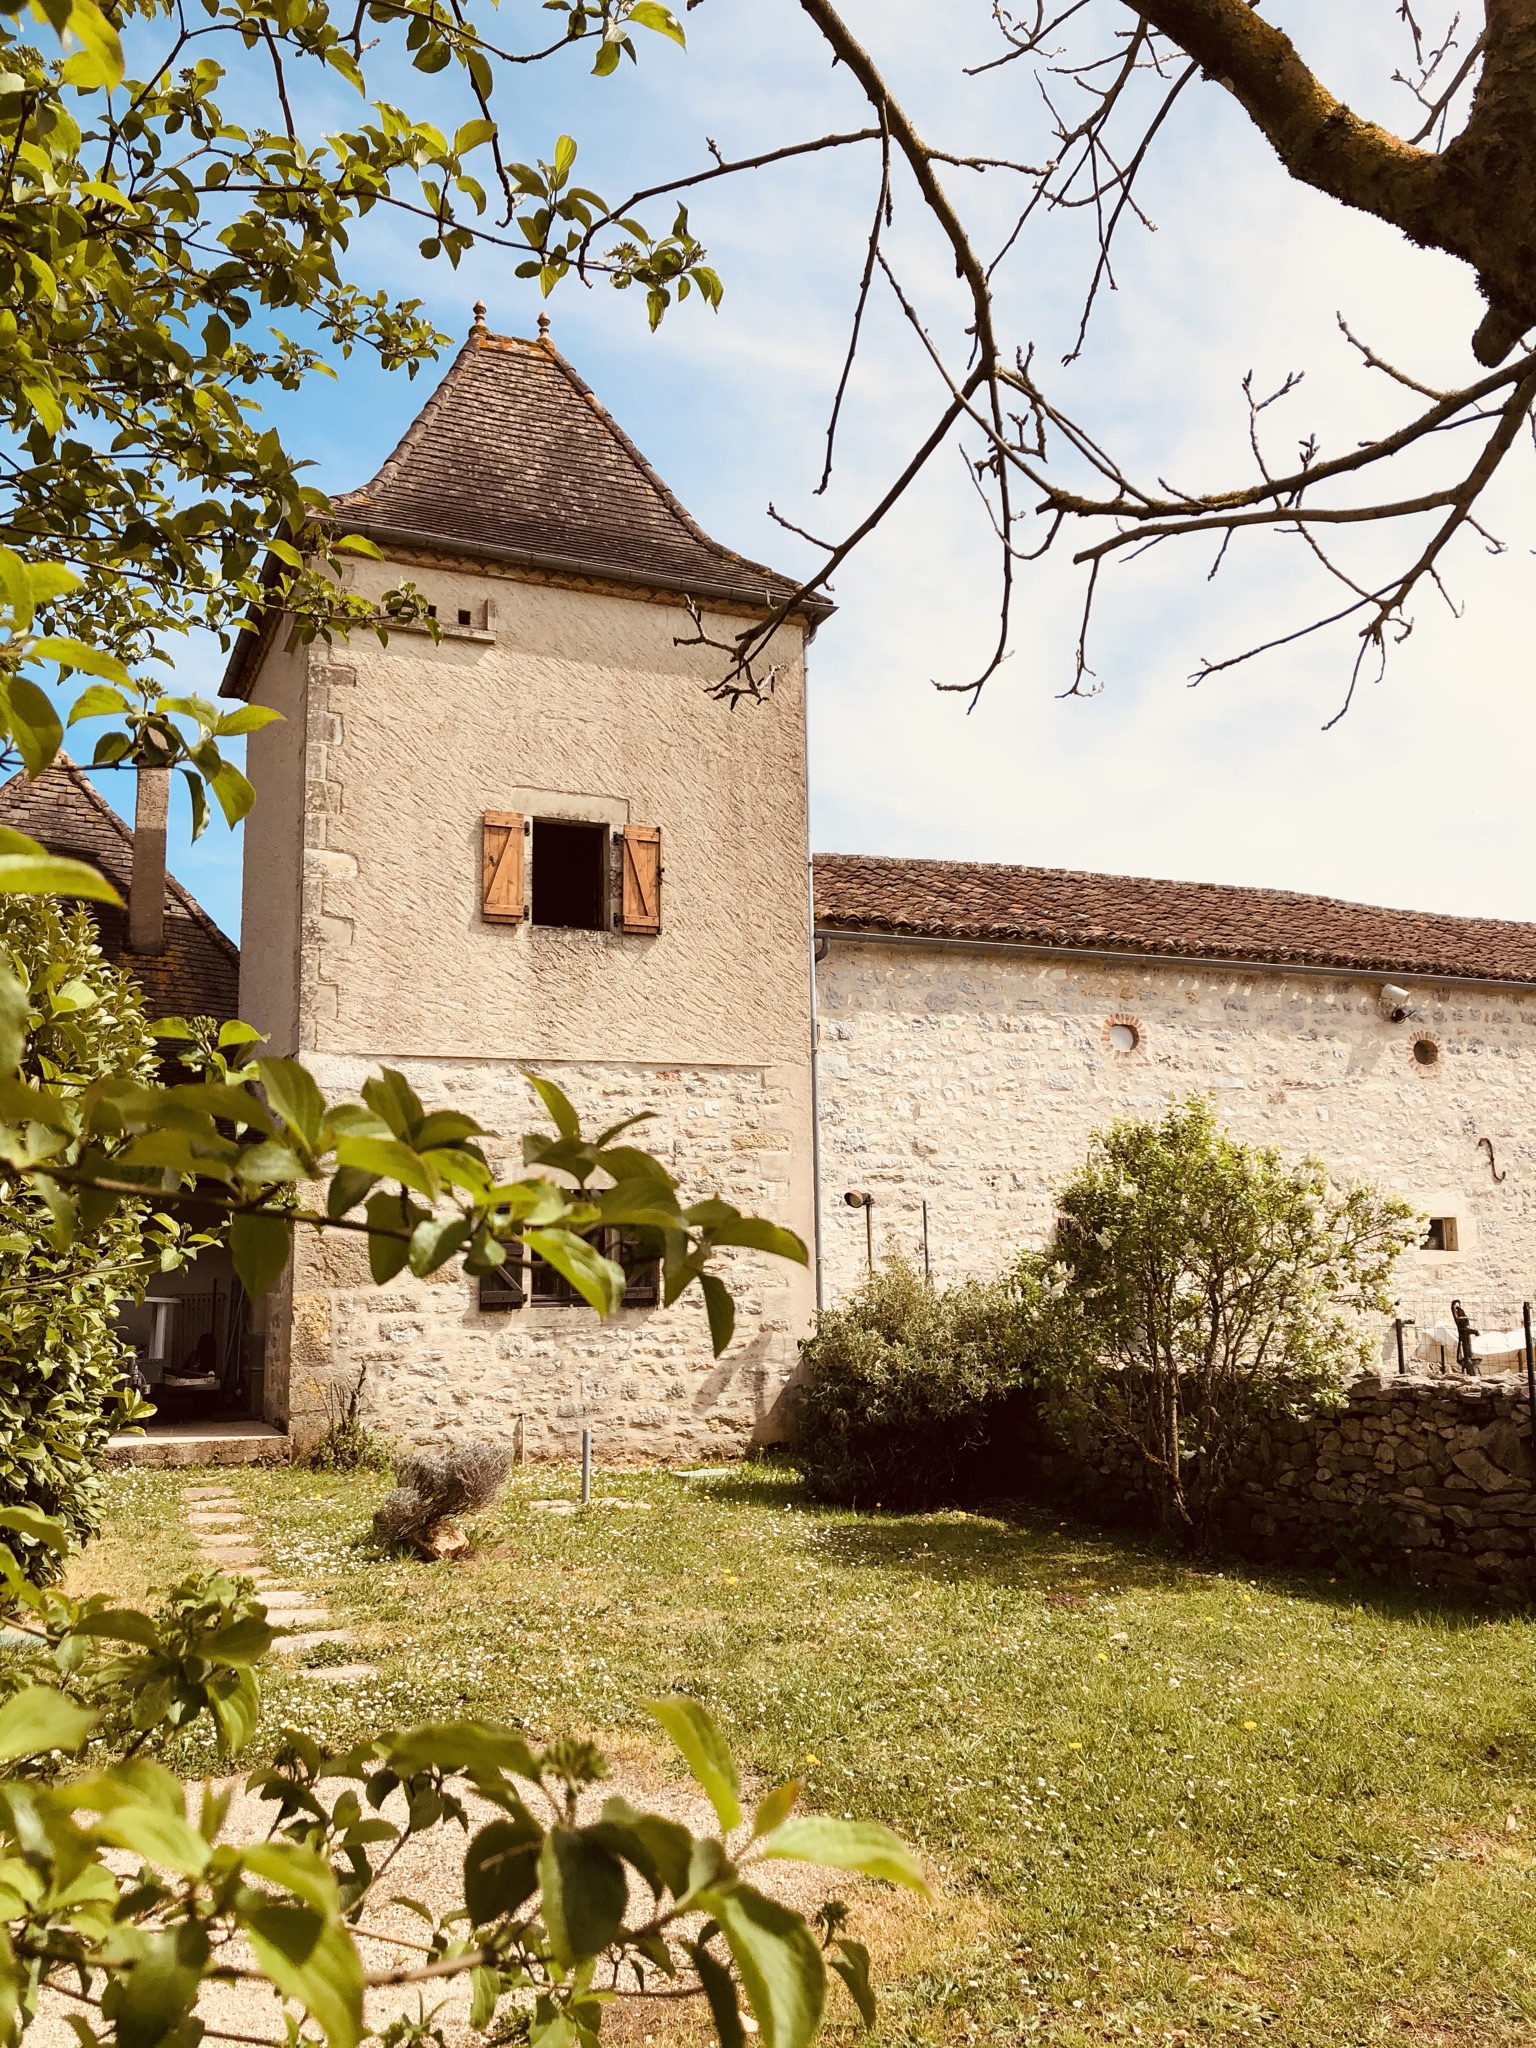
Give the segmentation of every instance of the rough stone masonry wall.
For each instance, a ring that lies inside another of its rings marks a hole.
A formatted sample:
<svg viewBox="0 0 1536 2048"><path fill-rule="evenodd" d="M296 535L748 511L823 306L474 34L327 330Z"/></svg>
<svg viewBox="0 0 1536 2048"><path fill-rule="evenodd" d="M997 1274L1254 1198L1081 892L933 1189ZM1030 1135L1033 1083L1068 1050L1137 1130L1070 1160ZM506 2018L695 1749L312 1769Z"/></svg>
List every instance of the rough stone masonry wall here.
<svg viewBox="0 0 1536 2048"><path fill-rule="evenodd" d="M1415 1577L1437 1584L1529 1594L1536 1591L1536 1500L1528 1402L1523 1374L1486 1379L1369 1373L1352 1380L1344 1407L1270 1425L1241 1471L1227 1520L1228 1533L1240 1550L1276 1561L1325 1560L1331 1551L1375 1563L1399 1563ZM1082 1435L1038 1459L1033 1476L1045 1489L1081 1501L1088 1512L1109 1496L1145 1509L1144 1467L1128 1446Z"/></svg>
<svg viewBox="0 0 1536 2048"><path fill-rule="evenodd" d="M404 1273L382 1288L372 1285L361 1241L332 1234L297 1241L286 1314L273 1319L288 1351L268 1385L269 1412L285 1417L298 1449L311 1445L361 1382L363 1420L401 1442L440 1447L468 1437L522 1448L527 1458L572 1458L589 1426L599 1464L667 1462L734 1455L782 1428L781 1398L796 1359L798 1267L747 1252L725 1253L720 1268L736 1296L739 1336L715 1360L697 1288L669 1308L623 1310L605 1326L584 1306L532 1305L511 1312L480 1311L477 1285L455 1263L423 1281ZM803 1071L754 1068L657 1069L631 1064L541 1065L593 1125L645 1109L656 1114L638 1138L679 1176L685 1199L716 1192L752 1213L782 1213L788 1199L791 1135L803 1115ZM465 1110L500 1136L516 1173L516 1134L545 1122L513 1062L403 1061L406 1076L426 1101ZM328 1096L353 1094L368 1065L320 1053L308 1061Z"/></svg>
<svg viewBox="0 0 1536 2048"><path fill-rule="evenodd" d="M1399 1269L1402 1307L1427 1329L1459 1294L1485 1328L1506 1327L1536 1286L1536 991L1417 982L1405 974L1422 1014L1398 1025L1385 1022L1377 1000L1385 976L1339 976L1158 960L1111 962L1073 953L857 940L835 934L817 971L824 1242L829 1301L859 1281L865 1265L865 1218L841 1200L849 1188L873 1192L876 1257L890 1248L920 1260L925 1200L935 1279L999 1273L1021 1245L1044 1245L1054 1224L1054 1190L1082 1163L1092 1133L1119 1116L1154 1117L1192 1092L1211 1094L1221 1121L1243 1142L1276 1145L1292 1159L1315 1153L1340 1180L1366 1180L1400 1192L1428 1213L1458 1218L1459 1252L1411 1254ZM1119 1053L1108 1036L1116 1021L1136 1027L1136 1049ZM1433 1067L1414 1061L1413 1043L1427 1035L1440 1050ZM1501 1179L1496 1180L1482 1138L1492 1143Z"/></svg>

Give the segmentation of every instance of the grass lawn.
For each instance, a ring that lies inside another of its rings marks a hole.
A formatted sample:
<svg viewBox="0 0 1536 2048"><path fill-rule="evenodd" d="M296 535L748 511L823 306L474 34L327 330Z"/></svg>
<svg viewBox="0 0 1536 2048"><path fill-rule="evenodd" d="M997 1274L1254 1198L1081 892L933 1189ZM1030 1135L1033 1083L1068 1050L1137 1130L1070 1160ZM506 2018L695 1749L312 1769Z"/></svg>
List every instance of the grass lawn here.
<svg viewBox="0 0 1536 2048"><path fill-rule="evenodd" d="M345 1695L299 1673L273 1679L269 1714L337 1741L377 1725L466 1713L613 1739L633 1753L652 1739L638 1701L677 1688L706 1702L752 1772L806 1779L810 1804L890 1822L930 1858L948 1902L919 1929L899 1912L873 1934L885 1975L881 2040L891 2043L1260 2039L1299 2047L1536 2042L1536 1838L1534 1622L1307 1578L1190 1566L1137 1543L1047 1521L844 1513L808 1507L792 1480L755 1467L692 1480L662 1473L603 1475L598 1490L644 1504L565 1517L530 1510L529 1500L572 1492L570 1473L519 1472L467 1564L427 1566L381 1556L366 1535L384 1480L259 1467L231 1474L280 1570L324 1597L380 1675ZM180 1475L133 1474L112 1481L136 1517L123 1568L141 1570L146 1517L158 1506L167 1579L179 1564Z"/></svg>

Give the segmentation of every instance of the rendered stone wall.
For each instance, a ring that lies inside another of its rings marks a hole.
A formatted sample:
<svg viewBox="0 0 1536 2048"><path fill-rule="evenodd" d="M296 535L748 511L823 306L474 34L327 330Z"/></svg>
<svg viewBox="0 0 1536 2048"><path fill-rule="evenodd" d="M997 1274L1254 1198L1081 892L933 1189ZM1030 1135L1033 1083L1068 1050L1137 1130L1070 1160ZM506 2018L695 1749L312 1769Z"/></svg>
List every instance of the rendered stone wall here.
<svg viewBox="0 0 1536 2048"><path fill-rule="evenodd" d="M428 555L357 569L380 590L408 574L448 621L467 609L480 624L466 632L392 633L387 648L359 635L345 651L269 656L255 690L288 718L251 738L256 810L302 841L302 882L292 880L275 840L271 860L246 859L244 987L275 1052L298 1051L329 1093L352 1092L382 1063L403 1069L427 1104L462 1107L506 1140L505 1158L519 1172L516 1135L544 1120L519 1070L550 1073L597 1124L656 1109L636 1140L674 1163L691 1199L713 1193L813 1237L810 1014L801 627L786 626L775 645L781 671L771 699L736 713L707 695L719 654L673 644L694 630L679 600L571 586ZM722 1361L713 1361L698 1293L670 1310L626 1311L605 1328L583 1307L482 1314L461 1271L373 1289L357 1242L305 1240L263 1312L266 1412L304 1447L366 1371L365 1408L379 1428L418 1445L477 1435L522 1440L528 1457L573 1455L589 1423L600 1460L669 1460L738 1454L782 1428L781 1394L811 1313L812 1283L806 1270L743 1255L733 1269L739 1332ZM502 810L661 826L665 869L661 934L485 923L480 916L482 812ZM273 912L272 895L300 902L297 922ZM707 629L724 639L743 622L710 615Z"/></svg>
<svg viewBox="0 0 1536 2048"><path fill-rule="evenodd" d="M1536 1593L1536 1466L1532 1460L1530 1412L1523 1375L1484 1379L1367 1373L1354 1378L1344 1407L1271 1425L1241 1472L1226 1523L1231 1540L1248 1553L1280 1561L1328 1560L1331 1550L1381 1567L1392 1565L1431 1584ZM1127 1446L1083 1434L1029 1460L1032 1481L1047 1492L1079 1502L1092 1515L1110 1498L1135 1519L1148 1513L1142 1465Z"/></svg>
<svg viewBox="0 0 1536 2048"><path fill-rule="evenodd" d="M935 1278L998 1273L1020 1245L1049 1241L1056 1188L1082 1161L1092 1132L1118 1116L1154 1116L1195 1090L1213 1095L1219 1116L1237 1139L1320 1156L1335 1176L1394 1188L1427 1212L1459 1218L1459 1252L1411 1254L1400 1269L1402 1306L1427 1329L1459 1294L1488 1329L1519 1323L1518 1303L1536 1291L1536 993L1406 981L1423 1007L1420 1018L1392 1026L1380 1016L1381 978L1158 962L1108 963L1078 955L833 938L817 972L824 1246L829 1302L856 1283L865 1266L865 1218L841 1200L849 1188L873 1192L876 1256L891 1248L920 1260L925 1198ZM1108 1028L1130 1021L1141 1035L1133 1053L1113 1051ZM1413 1060L1413 1041L1427 1033L1441 1049L1431 1069ZM1481 1138L1491 1139L1502 1180L1496 1182Z"/></svg>
<svg viewBox="0 0 1536 2048"><path fill-rule="evenodd" d="M739 1334L719 1361L713 1358L698 1290L667 1309L623 1311L605 1327L585 1306L528 1305L517 1311L480 1312L476 1285L454 1265L422 1282L405 1273L382 1289L371 1285L362 1242L330 1236L297 1244L287 1313L277 1321L288 1337L272 1399L301 1449L321 1434L347 1393L362 1380L364 1419L403 1442L441 1446L466 1436L522 1446L528 1458L572 1458L589 1426L599 1464L670 1462L734 1455L781 1432L783 1391L796 1361L802 1269L749 1253L726 1254L720 1267L736 1295ZM782 1215L794 1207L792 1141L807 1112L803 1069L540 1064L594 1123L642 1109L657 1112L643 1139L681 1179L686 1200L714 1192L750 1211ZM520 1072L510 1062L406 1062L406 1076L426 1100L465 1110L507 1139L507 1167L517 1172L514 1135L545 1122ZM309 1061L327 1093L356 1090L366 1064L319 1055Z"/></svg>

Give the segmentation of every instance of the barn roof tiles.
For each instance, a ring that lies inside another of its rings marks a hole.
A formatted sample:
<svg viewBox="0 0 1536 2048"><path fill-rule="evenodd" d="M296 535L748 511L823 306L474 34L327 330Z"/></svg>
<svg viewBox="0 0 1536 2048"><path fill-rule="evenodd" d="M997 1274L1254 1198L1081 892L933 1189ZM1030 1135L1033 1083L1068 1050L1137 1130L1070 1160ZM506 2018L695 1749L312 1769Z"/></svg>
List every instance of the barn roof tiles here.
<svg viewBox="0 0 1536 2048"><path fill-rule="evenodd" d="M167 875L164 951L154 956L128 952L126 910L95 902L84 905L96 923L104 957L140 982L150 1019L168 1015L211 1015L222 1023L238 1015L239 949L175 878ZM34 783L20 773L0 786L0 822L39 841L52 851L85 860L107 876L126 903L132 864L133 833L75 764L63 758Z"/></svg>
<svg viewBox="0 0 1536 2048"><path fill-rule="evenodd" d="M1252 962L1376 973L1536 983L1536 924L1405 911L1283 891L995 864L817 854L814 866L817 929L943 940L1018 944L1086 951Z"/></svg>

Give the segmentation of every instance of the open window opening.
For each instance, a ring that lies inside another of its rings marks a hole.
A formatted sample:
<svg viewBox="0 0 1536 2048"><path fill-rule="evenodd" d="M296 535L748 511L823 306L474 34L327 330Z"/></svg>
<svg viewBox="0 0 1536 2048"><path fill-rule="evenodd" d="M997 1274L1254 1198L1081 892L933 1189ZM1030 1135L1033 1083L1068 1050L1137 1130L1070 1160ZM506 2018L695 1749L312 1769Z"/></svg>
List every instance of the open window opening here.
<svg viewBox="0 0 1536 2048"><path fill-rule="evenodd" d="M1433 1252L1454 1253L1459 1250L1457 1219L1453 1216L1430 1217L1426 1235L1422 1244L1422 1249Z"/></svg>
<svg viewBox="0 0 1536 2048"><path fill-rule="evenodd" d="M483 1313L509 1312L521 1309L526 1299L524 1267L510 1260L506 1264L492 1272L480 1276L478 1282L478 1308Z"/></svg>
<svg viewBox="0 0 1536 2048"><path fill-rule="evenodd" d="M532 820L532 922L536 925L603 931L607 924L609 833L605 825L536 818Z"/></svg>
<svg viewBox="0 0 1536 2048"><path fill-rule="evenodd" d="M650 1308L658 1305L660 1296L660 1263L653 1242L646 1243L646 1232L610 1226L599 1232L594 1241L602 1254L618 1263L626 1274L626 1286L621 1305L627 1308ZM529 1272L529 1297L535 1305L585 1306L583 1299L565 1278L552 1267L541 1261L534 1261Z"/></svg>

